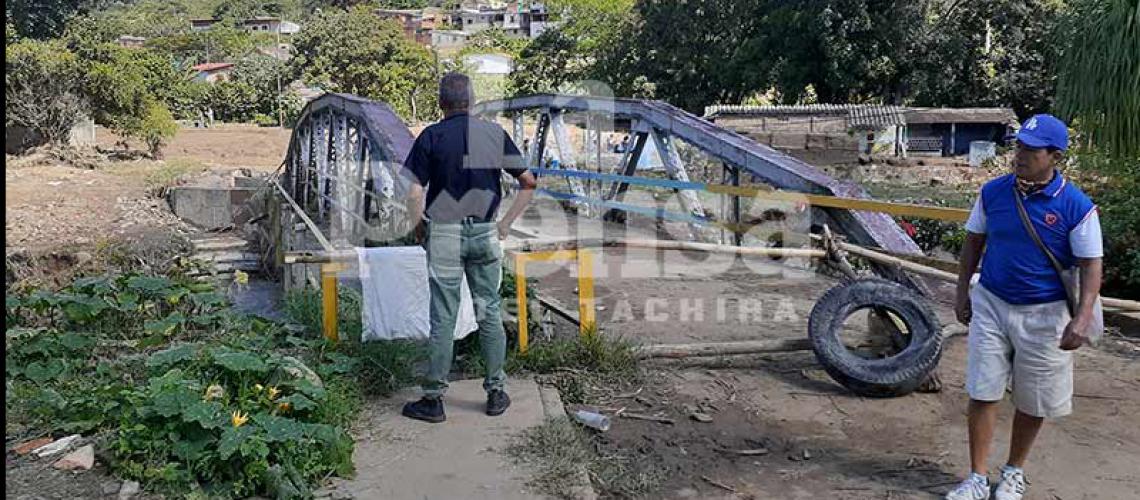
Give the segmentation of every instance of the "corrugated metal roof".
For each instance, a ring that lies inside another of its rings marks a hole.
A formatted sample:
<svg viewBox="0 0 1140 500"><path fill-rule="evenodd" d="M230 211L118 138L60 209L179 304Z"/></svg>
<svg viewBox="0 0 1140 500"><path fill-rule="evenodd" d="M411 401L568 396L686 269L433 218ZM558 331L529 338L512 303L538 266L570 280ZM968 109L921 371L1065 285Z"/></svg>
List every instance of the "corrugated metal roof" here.
<svg viewBox="0 0 1140 500"><path fill-rule="evenodd" d="M723 116L757 116L776 117L799 116L846 116L849 128L862 129L877 129L892 125L942 123L994 123L1017 124L1016 114L1009 108L911 108L887 105L849 104L813 104L811 105L782 105L760 106L738 105L718 105L706 107L704 117L708 119Z"/></svg>
<svg viewBox="0 0 1140 500"><path fill-rule="evenodd" d="M863 106L850 109L848 117L848 127L852 129L867 130L877 130L892 126L902 125L906 123L903 114L903 108L896 106Z"/></svg>
<svg viewBox="0 0 1140 500"><path fill-rule="evenodd" d="M813 104L809 105L769 105L765 106L747 105L718 105L706 107L705 118L723 115L744 115L767 116L814 114L827 114L842 115L852 108L866 105L844 104Z"/></svg>
<svg viewBox="0 0 1140 500"><path fill-rule="evenodd" d="M828 116L845 117L849 129L880 129L888 126L904 124L904 108L898 106L857 104L812 104L810 105L777 105L767 106L721 105L707 107L704 118L714 118L721 116L757 116L778 117L811 115L812 116Z"/></svg>
<svg viewBox="0 0 1140 500"><path fill-rule="evenodd" d="M916 124L943 123L992 123L1017 124L1017 119L1016 115L1011 108L910 108L906 110L905 117L907 123Z"/></svg>

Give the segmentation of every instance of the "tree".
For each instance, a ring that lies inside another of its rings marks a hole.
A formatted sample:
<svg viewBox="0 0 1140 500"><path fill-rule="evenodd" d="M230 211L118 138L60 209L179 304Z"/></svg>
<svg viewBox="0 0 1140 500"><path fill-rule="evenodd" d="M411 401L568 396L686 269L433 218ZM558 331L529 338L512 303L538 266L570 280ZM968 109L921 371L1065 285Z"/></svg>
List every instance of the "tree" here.
<svg viewBox="0 0 1140 500"><path fill-rule="evenodd" d="M1058 110L1062 115L1077 120L1087 140L1099 146L1106 153L1117 159L1140 159L1140 51L1140 5L1134 0L1086 0L1078 3L1073 15L1066 24L1072 28L1067 37L1070 43L1062 58L1057 90Z"/></svg>
<svg viewBox="0 0 1140 500"><path fill-rule="evenodd" d="M755 38L764 10L764 2L735 2L731 0L700 0L690 3L682 3L665 0L644 0L635 7L638 20L632 35L623 38L629 39L628 49L621 51L631 55L610 66L615 70L630 64L635 73L654 83L656 97L695 113L702 113L704 106L719 102L737 102L750 92L767 84L767 78L757 79L755 65L763 66L765 61L746 51L746 41ZM627 69L621 80L633 79Z"/></svg>
<svg viewBox="0 0 1140 500"><path fill-rule="evenodd" d="M366 6L359 6L347 11L330 10L319 13L293 41L296 52L292 66L295 75L305 80L339 92L346 92L386 101L398 113L415 121L424 110L434 109L437 73L435 60L427 49L404 38L402 28L392 21L379 19Z"/></svg>
<svg viewBox="0 0 1140 500"><path fill-rule="evenodd" d="M126 137L138 138L146 142L152 155L157 156L165 138L171 137L176 130L176 125L164 99L174 99L187 74L178 72L169 57L147 50L123 48L112 44L104 43L80 47L82 62L80 69L83 81L83 93L91 103L95 121Z"/></svg>
<svg viewBox="0 0 1140 500"><path fill-rule="evenodd" d="M277 123L278 107L293 104L283 102L278 92L279 79L283 88L291 82L286 64L272 57L263 55L252 55L237 61L230 80L206 85L204 107L212 109L216 119L228 122L250 122L260 115L272 117L273 123Z"/></svg>
<svg viewBox="0 0 1140 500"><path fill-rule="evenodd" d="M510 37L502 28L494 27L479 32L469 37L465 45L458 55L490 53L501 53L516 59L529 42L525 39Z"/></svg>
<svg viewBox="0 0 1140 500"><path fill-rule="evenodd" d="M255 50L258 46L275 44L271 36L264 34L252 34L230 25L219 25L207 31L197 32L185 32L149 39L146 43L147 47L157 51L168 53L178 60L196 64L206 62L226 61L242 57Z"/></svg>
<svg viewBox="0 0 1140 500"><path fill-rule="evenodd" d="M220 0L213 9L212 15L216 18L228 21L240 21L258 16L276 16L288 19L299 19L303 12L302 0Z"/></svg>
<svg viewBox="0 0 1140 500"><path fill-rule="evenodd" d="M71 16L85 12L99 6L104 2L89 0L10 0L5 2L6 22L13 25L17 33L24 37L39 39L51 38L60 35L64 30L66 22Z"/></svg>
<svg viewBox="0 0 1140 500"><path fill-rule="evenodd" d="M586 74L585 66L576 41L561 29L552 29L544 32L521 51L510 76L509 93L515 95L522 95L555 91L568 82L579 80Z"/></svg>
<svg viewBox="0 0 1140 500"><path fill-rule="evenodd" d="M6 89L5 110L6 126L17 125L27 127L51 143L62 144L67 143L71 130L81 115L87 111L88 105L81 92L77 58L61 43L24 40L6 46Z"/></svg>
<svg viewBox="0 0 1140 500"><path fill-rule="evenodd" d="M1076 149L1071 153L1078 173L1089 172L1092 178L1085 186L1098 205L1105 236L1105 294L1140 299L1140 205L1136 201L1140 196L1140 59L1140 6L1133 0L1085 0L1079 3L1064 24L1070 27L1063 35L1067 45L1061 56L1057 93L1057 110L1077 130Z"/></svg>
<svg viewBox="0 0 1140 500"><path fill-rule="evenodd" d="M167 107L153 100L148 100L144 107L142 116L131 118L136 121L120 127L125 136L141 140L146 144L149 154L156 159L162 159L162 148L168 139L174 136L178 130L178 126Z"/></svg>
<svg viewBox="0 0 1140 500"><path fill-rule="evenodd" d="M625 57L632 48L628 40L636 35L637 23L632 0L609 1L591 0L557 0L548 4L551 13L561 21L560 26L545 31L520 51L508 87L509 93L515 95L551 91L576 92L584 90L583 81L592 80L604 82L614 88L616 94L644 97L652 96L652 88L636 73L639 67Z"/></svg>
<svg viewBox="0 0 1140 500"><path fill-rule="evenodd" d="M1056 75L1055 61L1059 58L1058 28L1063 17L1062 4L1051 0L986 0L974 2L953 2L948 10L930 12L929 21L914 42L913 57L905 72L914 104L922 106L1010 106L1023 118L1051 108Z"/></svg>

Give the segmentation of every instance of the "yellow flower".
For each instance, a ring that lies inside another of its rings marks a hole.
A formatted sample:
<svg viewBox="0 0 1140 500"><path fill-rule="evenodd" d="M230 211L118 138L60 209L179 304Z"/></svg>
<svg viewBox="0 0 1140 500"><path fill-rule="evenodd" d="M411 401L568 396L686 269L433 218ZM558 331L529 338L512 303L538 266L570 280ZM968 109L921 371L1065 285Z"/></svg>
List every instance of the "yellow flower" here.
<svg viewBox="0 0 1140 500"><path fill-rule="evenodd" d="M206 390L204 398L207 401L223 397L224 393L224 388L219 385L215 384L209 386Z"/></svg>
<svg viewBox="0 0 1140 500"><path fill-rule="evenodd" d="M280 392L277 388L273 387L269 387L268 392L269 399L272 400L276 398L280 393Z"/></svg>
<svg viewBox="0 0 1140 500"><path fill-rule="evenodd" d="M236 270L234 274L234 281L240 285L247 285L249 280L249 275L242 271Z"/></svg>
<svg viewBox="0 0 1140 500"><path fill-rule="evenodd" d="M261 384L255 384L253 387L253 388L256 393L260 393L264 388Z"/></svg>
<svg viewBox="0 0 1140 500"><path fill-rule="evenodd" d="M234 411L231 417L231 422L234 428L239 427L245 424L248 420L248 415L243 413L239 410L240 411Z"/></svg>
<svg viewBox="0 0 1140 500"><path fill-rule="evenodd" d="M288 411L289 410L291 406L289 402L281 402L283 403L278 403L277 407L279 411L284 412Z"/></svg>

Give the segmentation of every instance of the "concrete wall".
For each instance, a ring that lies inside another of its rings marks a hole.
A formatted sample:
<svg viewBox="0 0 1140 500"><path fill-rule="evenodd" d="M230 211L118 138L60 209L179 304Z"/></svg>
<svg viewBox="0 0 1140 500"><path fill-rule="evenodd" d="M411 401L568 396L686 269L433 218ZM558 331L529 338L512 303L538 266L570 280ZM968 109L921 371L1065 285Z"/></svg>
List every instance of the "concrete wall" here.
<svg viewBox="0 0 1140 500"><path fill-rule="evenodd" d="M6 127L5 140L5 148L6 154L19 154L31 148L43 145L44 141L40 135L30 129L17 125ZM69 144L73 146L90 146L96 144L96 126L92 118L82 117L70 131Z"/></svg>
<svg viewBox="0 0 1140 500"><path fill-rule="evenodd" d="M251 211L242 208L260 188L254 187L215 187L181 186L171 189L168 200L174 213L184 220L204 229L218 229L242 224L251 218Z"/></svg>

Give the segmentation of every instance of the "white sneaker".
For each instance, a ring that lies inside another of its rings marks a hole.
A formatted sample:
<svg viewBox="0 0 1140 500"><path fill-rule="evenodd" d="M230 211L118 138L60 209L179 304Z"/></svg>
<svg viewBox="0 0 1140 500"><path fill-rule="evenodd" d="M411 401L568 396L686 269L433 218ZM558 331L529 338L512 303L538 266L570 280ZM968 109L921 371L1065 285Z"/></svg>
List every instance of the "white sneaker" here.
<svg viewBox="0 0 1140 500"><path fill-rule="evenodd" d="M971 473L969 477L952 490L945 495L945 500L988 500L990 497L990 489L989 482L987 477L976 473Z"/></svg>
<svg viewBox="0 0 1140 500"><path fill-rule="evenodd" d="M1021 469L1007 465L1002 467L1001 472L1001 478L995 491L994 496L995 500L1021 500L1026 490L1026 483L1023 470Z"/></svg>

